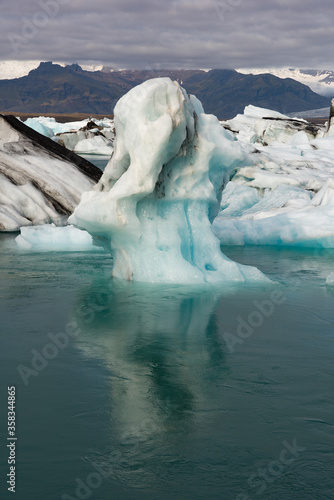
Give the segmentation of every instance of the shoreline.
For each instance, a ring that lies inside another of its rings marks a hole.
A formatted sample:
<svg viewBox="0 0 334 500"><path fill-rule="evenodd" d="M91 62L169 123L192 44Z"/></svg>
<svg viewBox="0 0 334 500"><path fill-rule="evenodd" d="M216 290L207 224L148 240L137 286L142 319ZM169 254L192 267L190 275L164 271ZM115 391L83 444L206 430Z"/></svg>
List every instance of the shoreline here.
<svg viewBox="0 0 334 500"><path fill-rule="evenodd" d="M104 114L82 113L37 113L27 113L12 111L0 111L0 114L5 115L12 115L20 118L24 121L28 118L40 117L41 116L46 117L50 117L55 118L58 123L63 123L75 121L81 121L85 119L93 117L101 120L104 118L113 119L115 115L111 114ZM308 122L320 125L324 125L328 121L328 117L310 118L305 118ZM225 118L218 118L219 121L225 121Z"/></svg>
<svg viewBox="0 0 334 500"><path fill-rule="evenodd" d="M46 117L50 117L55 118L58 123L63 123L75 121L81 121L85 119L93 117L99 119L108 118L113 120L114 115L110 115L106 114L106 115L87 113L41 113L43 112L37 113L25 113L13 111L2 111L0 114L5 115L12 115L21 118L24 122L28 118L40 117L41 116Z"/></svg>

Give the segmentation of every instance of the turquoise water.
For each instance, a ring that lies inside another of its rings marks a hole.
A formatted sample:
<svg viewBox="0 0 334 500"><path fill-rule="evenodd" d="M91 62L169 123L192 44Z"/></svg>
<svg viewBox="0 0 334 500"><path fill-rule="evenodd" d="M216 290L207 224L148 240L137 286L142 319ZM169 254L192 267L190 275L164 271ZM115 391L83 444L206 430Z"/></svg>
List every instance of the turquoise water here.
<svg viewBox="0 0 334 500"><path fill-rule="evenodd" d="M101 155L86 155L82 154L78 156L80 156L84 158L99 168L100 168L103 172L105 168L110 159L110 157L109 156Z"/></svg>
<svg viewBox="0 0 334 500"><path fill-rule="evenodd" d="M324 500L333 498L334 426L333 381L334 363L333 322L333 288L326 286L326 276L334 270L333 252L298 251L261 247L224 249L228 256L242 263L256 265L277 284L267 287L240 286L207 291L177 287L162 287L115 282L110 279L112 260L103 253L18 253L12 235L0 235L1 371L1 473L0 498L10 498L4 478L8 471L6 441L7 436L6 409L7 386L16 385L17 449L16 500L86 499L117 500L189 499L246 500L251 499Z"/></svg>

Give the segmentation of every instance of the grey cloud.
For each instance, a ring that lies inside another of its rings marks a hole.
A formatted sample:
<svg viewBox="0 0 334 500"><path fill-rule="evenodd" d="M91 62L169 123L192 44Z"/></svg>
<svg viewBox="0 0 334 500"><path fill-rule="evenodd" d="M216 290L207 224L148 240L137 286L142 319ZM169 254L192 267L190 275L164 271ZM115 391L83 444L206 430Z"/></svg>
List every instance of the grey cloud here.
<svg viewBox="0 0 334 500"><path fill-rule="evenodd" d="M333 7L331 0L322 0L316 3L312 0L275 0L268 2L260 0L111 0L2 0L3 13L0 22L0 59L22 59L55 60L67 62L79 62L92 61L124 68L166 67L221 68L284 66L310 68L332 67L332 54L334 47L334 31L331 24Z"/></svg>

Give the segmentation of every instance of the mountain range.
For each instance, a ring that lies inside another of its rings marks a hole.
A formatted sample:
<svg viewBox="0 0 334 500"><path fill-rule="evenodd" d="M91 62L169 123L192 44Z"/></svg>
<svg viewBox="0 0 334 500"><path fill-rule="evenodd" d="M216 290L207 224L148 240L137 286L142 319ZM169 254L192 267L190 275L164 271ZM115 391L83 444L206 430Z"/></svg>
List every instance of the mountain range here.
<svg viewBox="0 0 334 500"><path fill-rule="evenodd" d="M291 78L310 87L314 92L327 97L334 97L334 71L323 69L320 70L312 69L277 68L258 68L256 69L238 69L237 71L241 73L258 75L259 74L271 74L283 79L287 78Z"/></svg>
<svg viewBox="0 0 334 500"><path fill-rule="evenodd" d="M320 108L329 107L330 98L315 93L307 86L290 78L283 79L271 74L245 74L231 69L195 70L128 70L112 71L108 68L90 72L75 64L65 66L42 61L39 66L20 78L0 80L0 112L7 113L82 113L111 115L118 99L133 87L150 78L167 76L179 82L188 92L197 96L202 102L206 112L215 114L219 119L228 119L243 111L244 107L249 104L278 111L286 114Z"/></svg>

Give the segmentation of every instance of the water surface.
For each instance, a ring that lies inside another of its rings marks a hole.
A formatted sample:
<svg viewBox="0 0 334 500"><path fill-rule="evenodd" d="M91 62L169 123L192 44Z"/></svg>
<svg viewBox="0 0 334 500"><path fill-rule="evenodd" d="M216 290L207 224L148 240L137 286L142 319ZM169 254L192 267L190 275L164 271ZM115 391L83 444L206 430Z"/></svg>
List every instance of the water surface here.
<svg viewBox="0 0 334 500"><path fill-rule="evenodd" d="M326 276L334 269L332 252L299 251L260 247L224 249L228 256L242 263L256 265L277 284L265 287L242 286L204 290L175 287L162 287L115 282L110 279L112 259L103 253L23 253L16 250L12 235L0 235L1 377L1 401L5 411L7 384L17 386L17 500L95 498L100 500L207 499L325 500L333 498L333 414L333 322L333 289L325 285ZM6 498L6 412L1 410L1 459L2 469L1 498Z"/></svg>

